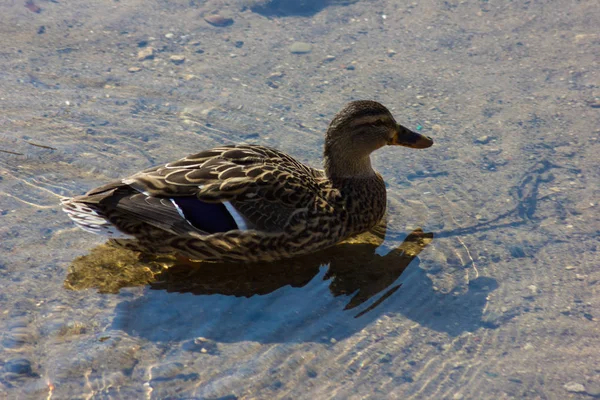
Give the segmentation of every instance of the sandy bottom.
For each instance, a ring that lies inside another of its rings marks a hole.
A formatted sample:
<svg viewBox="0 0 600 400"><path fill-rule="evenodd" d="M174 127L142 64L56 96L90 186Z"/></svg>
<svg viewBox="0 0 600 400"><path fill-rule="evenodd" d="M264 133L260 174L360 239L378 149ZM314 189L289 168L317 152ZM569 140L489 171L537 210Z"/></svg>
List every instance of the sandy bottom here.
<svg viewBox="0 0 600 400"><path fill-rule="evenodd" d="M600 397L599 169L600 85L598 71L600 9L595 1L488 2L306 1L46 1L13 0L0 6L0 398L311 399L584 399ZM77 230L58 206L59 196L78 194L110 180L223 143L248 142L277 147L316 167L320 164L324 132L331 117L350 99L376 99L390 108L400 123L434 137L435 146L424 151L390 148L375 153L373 163L388 182L389 209L386 235L362 237L314 257L261 267L174 266L170 259L147 259L104 245L102 238Z"/></svg>

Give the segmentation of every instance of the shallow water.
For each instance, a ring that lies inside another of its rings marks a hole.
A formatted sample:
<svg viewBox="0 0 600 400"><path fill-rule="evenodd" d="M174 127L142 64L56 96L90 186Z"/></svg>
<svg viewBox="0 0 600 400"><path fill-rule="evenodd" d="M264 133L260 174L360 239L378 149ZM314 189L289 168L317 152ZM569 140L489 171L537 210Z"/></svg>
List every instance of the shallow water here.
<svg viewBox="0 0 600 400"><path fill-rule="evenodd" d="M600 396L600 293L597 153L600 121L598 8L596 2L400 2L372 0L315 2L255 1L14 1L0 5L0 398L293 398L586 399ZM219 144L244 141L277 147L312 165L319 166L324 133L331 117L350 99L372 98L390 107L399 122L433 137L436 144L428 150L381 149L372 158L388 185L388 215L386 236L363 236L317 255L274 265L218 268L176 266L168 259L149 260L103 245L102 238L77 230L58 206L59 196L78 194L115 178ZM209 25L202 17L215 13L234 19L223 27ZM313 44L309 54L292 54L289 48L296 40ZM138 51L153 47L154 58L139 60ZM415 229L420 240L404 242Z"/></svg>

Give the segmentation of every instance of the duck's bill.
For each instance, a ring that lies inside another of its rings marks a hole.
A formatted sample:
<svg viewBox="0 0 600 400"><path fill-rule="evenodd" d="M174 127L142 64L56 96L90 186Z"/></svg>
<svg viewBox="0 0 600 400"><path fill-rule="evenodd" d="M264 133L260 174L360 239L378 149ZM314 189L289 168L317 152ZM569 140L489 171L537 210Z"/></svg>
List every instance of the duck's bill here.
<svg viewBox="0 0 600 400"><path fill-rule="evenodd" d="M398 124L398 129L397 131L388 144L391 145L398 145L412 148L421 149L427 148L433 146L433 141L431 138L410 130Z"/></svg>

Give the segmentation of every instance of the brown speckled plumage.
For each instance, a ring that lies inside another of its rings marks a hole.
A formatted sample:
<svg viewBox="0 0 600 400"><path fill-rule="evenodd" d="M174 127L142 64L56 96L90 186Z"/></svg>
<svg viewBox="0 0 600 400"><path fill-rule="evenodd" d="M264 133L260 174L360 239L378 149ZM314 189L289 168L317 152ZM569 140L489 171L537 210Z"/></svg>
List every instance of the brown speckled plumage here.
<svg viewBox="0 0 600 400"><path fill-rule="evenodd" d="M428 147L433 143L430 139L398 125L385 107L373 101L356 101L348 104L333 120L326 135L324 157L325 170L318 170L304 165L285 153L267 147L243 144L216 147L162 166L149 169L93 190L82 196L63 199L63 207L70 217L84 229L98 233L106 233L125 246L151 252L175 252L193 259L212 261L270 261L308 253L331 246L351 236L367 231L378 223L384 215L386 206L386 189L382 177L371 168L369 154L386 144L420 148ZM173 200L183 198L196 199L203 203L226 204L236 210L247 225L246 229L233 229L211 233L199 229L187 220Z"/></svg>

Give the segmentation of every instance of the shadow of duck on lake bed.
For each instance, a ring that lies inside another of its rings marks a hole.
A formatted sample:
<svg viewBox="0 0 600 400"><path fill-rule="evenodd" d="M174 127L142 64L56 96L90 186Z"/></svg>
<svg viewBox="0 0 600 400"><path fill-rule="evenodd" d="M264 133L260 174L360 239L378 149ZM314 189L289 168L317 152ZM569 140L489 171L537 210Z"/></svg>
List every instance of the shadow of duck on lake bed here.
<svg viewBox="0 0 600 400"><path fill-rule="evenodd" d="M409 234L400 245L383 256L379 254L385 235L385 226L318 253L273 263L249 264L232 264L185 262L178 259L157 259L105 245L93 250L91 254L74 260L65 283L66 288L78 290L93 287L103 292L117 293L124 287L148 285L144 295L131 300L131 293L122 293L124 300L117 307L112 329L123 330L129 334L160 342L193 340L200 337L220 342L254 341L263 343L278 342L318 342L344 339L359 331L384 314L399 313L424 326L454 336L489 325L481 321L488 294L498 286L494 279L483 277L472 280L464 293L443 294L435 290L431 280L419 265L418 254L432 242L433 234L418 229ZM407 326L398 326L398 335Z"/></svg>

